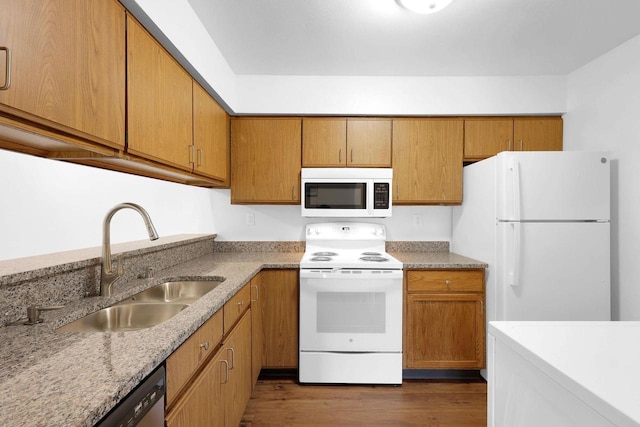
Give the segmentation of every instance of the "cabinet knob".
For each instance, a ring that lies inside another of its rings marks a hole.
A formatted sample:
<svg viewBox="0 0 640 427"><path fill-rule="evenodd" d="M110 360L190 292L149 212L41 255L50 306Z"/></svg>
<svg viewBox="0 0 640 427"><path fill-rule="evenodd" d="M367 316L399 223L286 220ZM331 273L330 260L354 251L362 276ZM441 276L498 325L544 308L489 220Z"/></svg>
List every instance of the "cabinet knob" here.
<svg viewBox="0 0 640 427"><path fill-rule="evenodd" d="M445 283L448 287L449 286L451 285L451 281L447 279L446 281L445 279Z"/></svg>
<svg viewBox="0 0 640 427"><path fill-rule="evenodd" d="M241 301L236 304L241 307L245 304L243 303L245 302Z"/></svg>
<svg viewBox="0 0 640 427"><path fill-rule="evenodd" d="M202 348L206 351L208 350L210 345L208 341L203 344L200 344L199 347Z"/></svg>

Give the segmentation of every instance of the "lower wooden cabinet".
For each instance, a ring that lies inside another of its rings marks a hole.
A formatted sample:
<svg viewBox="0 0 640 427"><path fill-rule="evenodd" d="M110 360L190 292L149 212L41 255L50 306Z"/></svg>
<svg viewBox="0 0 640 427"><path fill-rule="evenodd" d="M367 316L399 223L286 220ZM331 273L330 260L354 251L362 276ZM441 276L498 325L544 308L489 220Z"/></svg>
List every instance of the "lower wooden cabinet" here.
<svg viewBox="0 0 640 427"><path fill-rule="evenodd" d="M251 289L251 325L252 347L252 381L253 387L257 382L258 378L263 366L264 352L264 333L263 318L262 297L263 293L262 278L262 273L258 273L255 277L251 279L250 285Z"/></svg>
<svg viewBox="0 0 640 427"><path fill-rule="evenodd" d="M250 290L248 286L240 291L217 313L212 318L220 317L214 322L222 327L221 320L224 312L231 311L234 324L225 328L226 333L221 345L217 342L214 347L207 347L205 341L200 348L213 353L193 370L188 363L175 363L179 360L188 360L182 353L194 346L188 344L203 331L211 320L206 323L167 360L167 391L172 377L181 378L187 386L181 389L181 393L177 396L168 393L167 404L168 411L165 418L167 427L218 426L228 426L239 425L252 390L252 312L249 308L249 304L243 304L244 308L237 317L238 304L244 297L244 290Z"/></svg>
<svg viewBox="0 0 640 427"><path fill-rule="evenodd" d="M260 273L261 279L262 301L264 333L264 357L263 364L265 368L273 368L286 369L298 367L298 308L299 304L298 295L298 270L264 270Z"/></svg>
<svg viewBox="0 0 640 427"><path fill-rule="evenodd" d="M406 271L404 339L404 369L481 369L485 367L485 350L484 269L472 270L410 270Z"/></svg>

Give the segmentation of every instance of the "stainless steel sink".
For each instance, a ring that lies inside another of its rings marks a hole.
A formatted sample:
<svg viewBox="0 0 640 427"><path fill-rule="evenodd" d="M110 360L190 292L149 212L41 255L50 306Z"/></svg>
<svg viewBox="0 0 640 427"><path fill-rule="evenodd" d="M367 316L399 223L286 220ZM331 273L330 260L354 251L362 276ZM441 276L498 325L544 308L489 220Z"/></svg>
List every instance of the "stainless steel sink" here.
<svg viewBox="0 0 640 427"><path fill-rule="evenodd" d="M183 280L179 281L168 281L145 290L129 298L118 303L118 305L129 304L133 302L138 303L159 302L157 303L177 303L190 304L214 289L222 283L222 280Z"/></svg>
<svg viewBox="0 0 640 427"><path fill-rule="evenodd" d="M198 299L217 287L223 282L225 278L216 278L212 280L182 280L168 281L147 289L113 305L86 316L59 328L55 331L60 333L79 332L123 332L149 328L170 319Z"/></svg>
<svg viewBox="0 0 640 427"><path fill-rule="evenodd" d="M64 333L73 332L121 332L138 330L152 327L170 319L188 306L187 304L169 303L130 303L128 304L116 305L102 309L59 328L55 331Z"/></svg>

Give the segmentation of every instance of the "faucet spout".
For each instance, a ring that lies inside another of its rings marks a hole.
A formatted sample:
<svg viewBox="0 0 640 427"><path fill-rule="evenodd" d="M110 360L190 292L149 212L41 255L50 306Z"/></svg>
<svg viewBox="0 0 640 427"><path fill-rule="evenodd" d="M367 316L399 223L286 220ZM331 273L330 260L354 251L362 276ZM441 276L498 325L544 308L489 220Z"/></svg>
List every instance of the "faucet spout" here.
<svg viewBox="0 0 640 427"><path fill-rule="evenodd" d="M100 296L111 296L112 285L124 274L124 271L121 254L118 259L118 267L117 271L113 271L110 243L110 223L112 218L116 212L122 209L129 208L138 212L142 217L145 223L150 240L155 240L159 238L154 226L149 215L146 210L137 204L126 202L117 205L110 210L105 217L103 225L103 235L102 256L101 269Z"/></svg>

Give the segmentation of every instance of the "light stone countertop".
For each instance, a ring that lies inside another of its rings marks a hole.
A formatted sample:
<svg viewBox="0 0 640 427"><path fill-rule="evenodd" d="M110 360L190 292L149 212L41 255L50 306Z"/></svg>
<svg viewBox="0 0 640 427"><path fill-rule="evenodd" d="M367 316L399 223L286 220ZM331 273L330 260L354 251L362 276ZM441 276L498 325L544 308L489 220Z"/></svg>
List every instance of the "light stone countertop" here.
<svg viewBox="0 0 640 427"><path fill-rule="evenodd" d="M85 298L58 311L44 313L45 323L33 326L7 326L0 329L0 424L13 427L26 426L93 426L142 380L158 366L262 268L297 269L303 252L215 252L155 273L154 279L140 279L115 285L114 296ZM226 278L223 283L168 321L149 329L123 333L87 333L57 334L53 329L170 278L193 278L217 276ZM448 252L391 252L405 264L405 268L484 268L486 264Z"/></svg>

